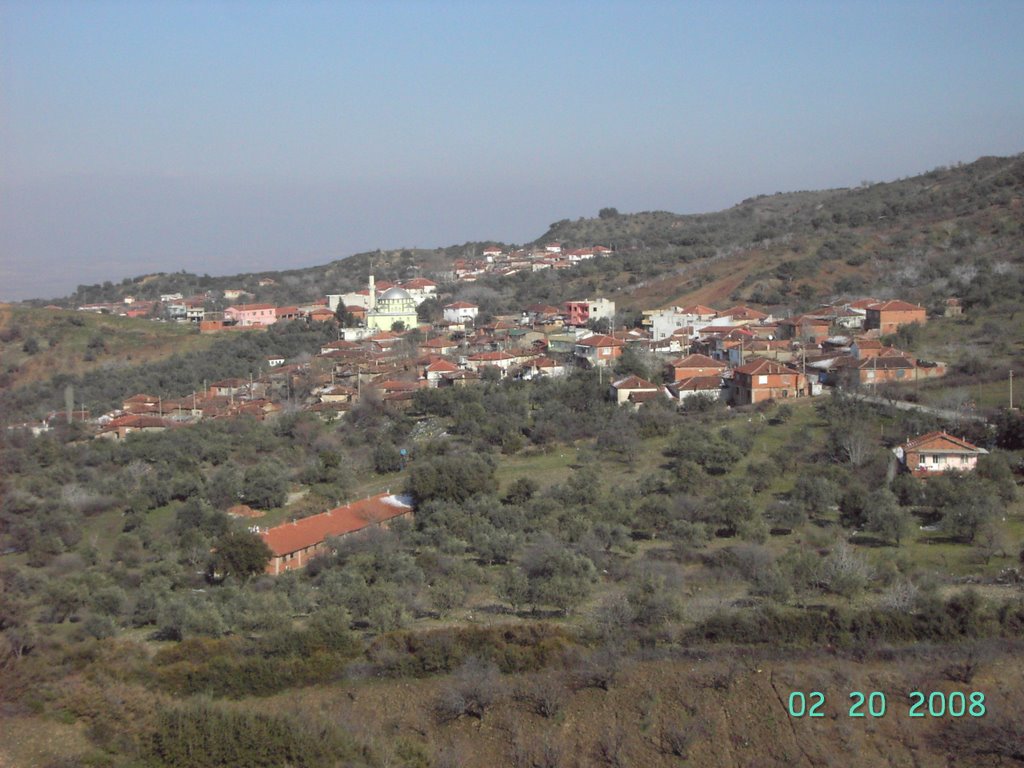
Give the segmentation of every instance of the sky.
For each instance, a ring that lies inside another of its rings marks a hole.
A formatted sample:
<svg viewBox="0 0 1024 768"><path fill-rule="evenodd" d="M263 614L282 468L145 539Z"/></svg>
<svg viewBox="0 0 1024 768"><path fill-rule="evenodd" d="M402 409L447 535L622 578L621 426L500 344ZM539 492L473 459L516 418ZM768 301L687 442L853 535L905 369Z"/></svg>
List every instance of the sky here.
<svg viewBox="0 0 1024 768"><path fill-rule="evenodd" d="M0 300L62 296L77 286L165 270L220 274L311 266L366 250L442 246L477 240L531 242L559 219L595 216L601 207L693 213L721 210L753 195L891 180L983 156L1024 152L1024 2L869 2L731 2L375 0L371 2L0 0Z"/></svg>

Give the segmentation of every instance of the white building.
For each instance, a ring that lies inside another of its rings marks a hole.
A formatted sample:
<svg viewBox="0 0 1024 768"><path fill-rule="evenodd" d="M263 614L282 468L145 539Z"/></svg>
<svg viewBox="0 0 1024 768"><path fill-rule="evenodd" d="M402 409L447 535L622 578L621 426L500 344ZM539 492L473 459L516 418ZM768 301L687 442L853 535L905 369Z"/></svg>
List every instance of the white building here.
<svg viewBox="0 0 1024 768"><path fill-rule="evenodd" d="M446 322L453 323L464 323L474 321L479 311L479 307L473 303L459 301L446 305L443 309L443 317Z"/></svg>
<svg viewBox="0 0 1024 768"><path fill-rule="evenodd" d="M644 311L644 316L643 324L651 330L653 341L659 341L672 336L681 328L691 328L694 334L712 323L700 314L687 311L680 307L671 307L665 309Z"/></svg>

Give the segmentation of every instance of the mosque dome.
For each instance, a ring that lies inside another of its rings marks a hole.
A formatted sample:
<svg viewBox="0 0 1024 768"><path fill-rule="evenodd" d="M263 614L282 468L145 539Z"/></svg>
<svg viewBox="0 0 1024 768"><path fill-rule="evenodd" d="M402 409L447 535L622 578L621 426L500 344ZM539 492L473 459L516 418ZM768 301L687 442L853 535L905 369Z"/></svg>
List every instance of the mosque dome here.
<svg viewBox="0 0 1024 768"><path fill-rule="evenodd" d="M396 286L389 289L379 296L379 300L385 301L398 300L408 300L413 299L406 290Z"/></svg>

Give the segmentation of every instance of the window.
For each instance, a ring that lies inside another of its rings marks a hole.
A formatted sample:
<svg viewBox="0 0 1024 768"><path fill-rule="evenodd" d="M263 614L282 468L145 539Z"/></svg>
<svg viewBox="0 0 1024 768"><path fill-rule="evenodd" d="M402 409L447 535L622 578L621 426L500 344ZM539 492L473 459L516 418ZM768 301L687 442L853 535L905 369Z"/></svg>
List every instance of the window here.
<svg viewBox="0 0 1024 768"><path fill-rule="evenodd" d="M768 378L770 378L766 375L759 375L758 378L758 384L761 385L767 385L768 383Z"/></svg>

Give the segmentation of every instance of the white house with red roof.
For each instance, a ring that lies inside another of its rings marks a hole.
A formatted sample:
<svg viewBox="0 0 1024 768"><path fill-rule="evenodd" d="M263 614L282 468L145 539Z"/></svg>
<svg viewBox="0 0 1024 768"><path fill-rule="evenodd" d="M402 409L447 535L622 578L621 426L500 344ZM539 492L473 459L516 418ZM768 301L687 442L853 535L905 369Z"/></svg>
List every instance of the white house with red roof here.
<svg viewBox="0 0 1024 768"><path fill-rule="evenodd" d="M560 377L566 375L566 368L564 363L555 360L549 357L543 356L533 358L524 368L524 377L528 376L531 378L547 376L548 377Z"/></svg>
<svg viewBox="0 0 1024 768"><path fill-rule="evenodd" d="M702 375L685 378L667 385L667 389L671 397L682 403L694 397L702 397L709 400L725 400L729 391L723 386L723 378L719 375Z"/></svg>
<svg viewBox="0 0 1024 768"><path fill-rule="evenodd" d="M399 287L405 290L414 301L416 301L417 307L429 298L436 296L438 285L433 281L422 277L418 277L413 279L399 283Z"/></svg>
<svg viewBox="0 0 1024 768"><path fill-rule="evenodd" d="M424 368L424 377L432 387L436 387L445 376L457 373L461 370L459 366L453 362L439 357Z"/></svg>
<svg viewBox="0 0 1024 768"><path fill-rule="evenodd" d="M975 470L979 456L987 455L988 451L962 439L949 434L944 431L935 431L911 439L892 449L897 459L904 468L916 476L924 478L949 471L967 472Z"/></svg>
<svg viewBox="0 0 1024 768"><path fill-rule="evenodd" d="M468 357L466 361L467 367L473 371L479 371L486 367L495 367L501 370L503 375L508 371L510 367L516 363L517 358L505 351L499 350L497 351L488 351L475 354Z"/></svg>
<svg viewBox="0 0 1024 768"><path fill-rule="evenodd" d="M613 382L610 386L610 393L615 399L617 405L622 405L628 402L639 403L646 399L643 395L656 395L662 391L660 386L633 374Z"/></svg>

